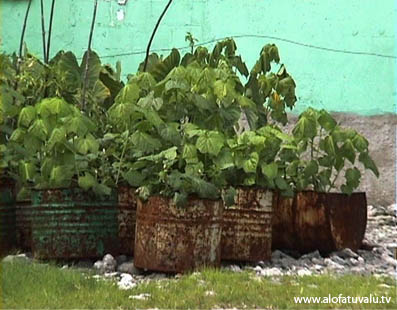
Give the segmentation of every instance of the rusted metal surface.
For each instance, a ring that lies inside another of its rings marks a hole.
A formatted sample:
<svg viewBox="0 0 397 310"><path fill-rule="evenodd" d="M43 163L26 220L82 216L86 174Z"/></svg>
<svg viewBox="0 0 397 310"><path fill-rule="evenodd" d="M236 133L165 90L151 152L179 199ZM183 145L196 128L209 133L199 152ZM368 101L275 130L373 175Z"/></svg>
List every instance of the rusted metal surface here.
<svg viewBox="0 0 397 310"><path fill-rule="evenodd" d="M32 247L32 215L33 209L31 200L25 200L21 201L16 201L15 207L16 211L16 239L18 248L24 251L31 251Z"/></svg>
<svg viewBox="0 0 397 310"><path fill-rule="evenodd" d="M135 244L134 255L134 264L139 268L168 272L183 272L203 266L219 266L221 257L220 246L223 205L222 200L207 200L191 198L185 207L179 208L172 203L172 199L161 197L150 197L145 203L138 200Z"/></svg>
<svg viewBox="0 0 397 310"><path fill-rule="evenodd" d="M221 256L224 260L247 261L262 261L269 260L271 256L272 232L272 209L274 196L272 191L264 189L241 188L236 190L235 205L225 208L223 215L223 221L221 245Z"/></svg>
<svg viewBox="0 0 397 310"><path fill-rule="evenodd" d="M105 253L118 254L119 250L118 237L118 225L117 216L118 212L117 195L115 192L111 197L98 197L89 192L86 192L78 188L35 190L32 193L33 210L32 217L32 246L33 254L38 258L51 258L56 259L61 258L65 259L72 258L95 258L102 257Z"/></svg>
<svg viewBox="0 0 397 310"><path fill-rule="evenodd" d="M295 249L297 246L295 238L296 233L294 221L295 217L293 204L295 199L281 196L279 193L275 192L275 203L273 206L272 229L272 249Z"/></svg>
<svg viewBox="0 0 397 310"><path fill-rule="evenodd" d="M134 247L135 236L136 216L137 202L137 198L135 194L135 188L130 187L126 186L119 186L118 191L118 199L119 209L118 220L119 230L118 234L120 243L120 253L128 255L133 255Z"/></svg>
<svg viewBox="0 0 397 310"><path fill-rule="evenodd" d="M360 247L365 234L367 219L367 205L365 193L354 193L349 196L345 194L337 193L319 193L311 191L298 192L292 202L280 196L278 200L278 204L275 210L273 225L273 248L294 250L303 254L311 251L318 250L322 253L326 254L339 249L348 248L356 250Z"/></svg>
<svg viewBox="0 0 397 310"><path fill-rule="evenodd" d="M16 246L15 233L15 198L14 183L12 180L4 179L0 179L0 255L6 255L10 250Z"/></svg>

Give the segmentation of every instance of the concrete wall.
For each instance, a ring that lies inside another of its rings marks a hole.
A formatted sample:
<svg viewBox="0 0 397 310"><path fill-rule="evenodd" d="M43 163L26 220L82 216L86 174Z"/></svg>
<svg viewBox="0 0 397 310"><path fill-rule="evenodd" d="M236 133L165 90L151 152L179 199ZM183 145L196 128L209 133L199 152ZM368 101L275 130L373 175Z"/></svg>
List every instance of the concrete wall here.
<svg viewBox="0 0 397 310"><path fill-rule="evenodd" d="M189 31L209 48L218 39L234 35L238 44L239 50L249 67L253 65L263 45L267 43L277 43L282 61L296 81L298 99L296 113L310 106L350 114L337 114L343 125L355 127L370 140L372 154L380 169L382 175L379 180L369 174L365 176L361 189L367 191L370 203L389 204L396 200L396 115L386 114L397 112L397 0L335 0L331 1L317 0L175 0L166 15L151 48L165 54L171 47L186 47L185 34ZM119 5L117 0L100 0L93 44L93 48L100 53L104 62L114 63L121 59L124 76L135 71L143 59L147 43L155 24L167 1L163 0L128 0L126 5ZM52 55L59 49L71 50L81 57L87 45L93 6L93 0L57 0L52 42ZM0 0L2 50L10 53L18 50L20 36L27 0ZM25 40L31 52L41 56L42 52L40 17L40 0L33 0L32 11L30 16ZM46 10L48 15L51 1L45 0Z"/></svg>
<svg viewBox="0 0 397 310"><path fill-rule="evenodd" d="M365 115L379 114L396 111L397 89L397 46L396 42L397 12L397 1L393 0L336 0L332 1L310 0L175 0L171 6L158 32L153 45L154 50L185 46L184 37L188 30L203 43L229 36L241 36L236 39L241 53L249 66L253 65L262 46L267 43L276 43L279 47L282 60L298 83L298 93L297 113L309 105L334 111L354 112ZM145 48L156 21L167 1L163 0L130 0L124 5L119 5L117 0L99 0L98 14L93 43L93 48L101 54L106 62L122 61L124 75L135 71L139 63L144 57ZM87 45L93 6L91 0L57 0L55 22L53 31L52 48L53 53L60 49L74 50L80 57ZM27 0L0 0L2 44L2 50L9 52L17 51ZM26 36L26 42L30 50L37 55L42 54L40 15L40 0L33 0ZM283 39L324 48L385 55L393 57L338 52L294 44ZM45 0L45 8L48 16L51 0ZM131 55L111 56L126 53ZM252 36L268 36L267 38ZM206 45L211 47L213 42Z"/></svg>

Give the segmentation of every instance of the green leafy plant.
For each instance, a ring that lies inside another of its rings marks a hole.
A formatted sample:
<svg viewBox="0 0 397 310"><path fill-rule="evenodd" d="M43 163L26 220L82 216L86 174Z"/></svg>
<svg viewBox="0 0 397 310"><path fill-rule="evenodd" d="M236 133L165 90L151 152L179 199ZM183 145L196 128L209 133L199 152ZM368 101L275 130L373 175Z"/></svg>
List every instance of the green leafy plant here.
<svg viewBox="0 0 397 310"><path fill-rule="evenodd" d="M267 44L262 49L258 60L250 72L247 84L245 86L245 95L255 103L256 109L246 110L245 111L249 124L252 129L265 125L271 119L284 125L287 123L287 119L286 108L293 108L296 101L295 91L296 85L294 80L288 73L284 65L280 65L277 72L272 72L272 62L279 64L280 60L278 48L273 44Z"/></svg>
<svg viewBox="0 0 397 310"><path fill-rule="evenodd" d="M340 190L344 193L350 194L359 186L361 177L360 164L366 169L371 170L378 178L379 172L374 162L370 156L368 148L369 143L364 137L352 129L346 128L342 128L330 114L324 110L317 110L310 108L301 114L297 123L293 130L293 136L294 140L283 149L280 154L280 161L283 162L285 179L292 184L298 190L302 190L310 188L320 192L328 192L336 189L336 185L339 178L344 174L345 183L340 186Z"/></svg>
<svg viewBox="0 0 397 310"><path fill-rule="evenodd" d="M76 107L59 98L45 98L34 106L23 107L19 115L17 128L13 133L10 139L10 143L16 143L24 146L30 155L19 162L19 173L24 182L32 182L38 188L53 188L74 186L78 185L86 190L92 189L99 194L111 194L107 182L106 175L101 175L104 163L101 159L100 144L95 136L96 124L86 116Z"/></svg>
<svg viewBox="0 0 397 310"><path fill-rule="evenodd" d="M235 134L235 128L240 118L243 86L230 66L225 62L220 62L215 68L204 62L193 61L185 65L181 65L179 52L174 49L168 57L163 60L151 55L146 72L139 72L136 76L131 76L127 84L115 99L115 103L109 110L109 116L112 128L108 136L116 139L111 151L117 160L113 166L118 171L115 175L120 176L132 186L140 187L141 196L152 194L173 196L179 206L189 195L196 194L203 198L219 197L219 187L223 182L222 171L216 161L217 157L226 145L226 136Z"/></svg>

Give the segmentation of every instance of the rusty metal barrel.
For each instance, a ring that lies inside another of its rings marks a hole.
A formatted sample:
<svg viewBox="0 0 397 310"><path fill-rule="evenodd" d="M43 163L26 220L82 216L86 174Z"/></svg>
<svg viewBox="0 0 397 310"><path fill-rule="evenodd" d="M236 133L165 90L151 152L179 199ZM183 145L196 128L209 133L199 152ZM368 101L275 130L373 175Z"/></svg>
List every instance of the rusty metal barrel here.
<svg viewBox="0 0 397 310"><path fill-rule="evenodd" d="M16 237L15 214L15 195L14 184L13 180L2 178L0 181L0 255L4 255L8 253L11 249L16 247Z"/></svg>
<svg viewBox="0 0 397 310"><path fill-rule="evenodd" d="M238 188L236 191L235 204L229 207L225 207L223 215L223 220L221 246L221 256L223 260L244 261L253 262L269 260L271 256L272 232L272 212L274 195L272 191L264 189L252 188Z"/></svg>
<svg viewBox="0 0 397 310"><path fill-rule="evenodd" d="M205 200L191 197L185 207L176 207L171 198L154 196L143 202L138 199L134 259L135 267L165 272L183 272L206 266L219 266L221 257L220 246L222 224L223 202L219 200Z"/></svg>
<svg viewBox="0 0 397 310"><path fill-rule="evenodd" d="M30 252L32 248L32 213L33 211L32 202L29 198L29 200L17 200L15 204L16 214L16 241L19 249Z"/></svg>
<svg viewBox="0 0 397 310"><path fill-rule="evenodd" d="M119 229L118 233L120 244L120 253L128 255L133 255L134 249L135 236L136 216L137 202L137 198L135 194L135 188L127 186L118 186L118 202L119 208L118 221Z"/></svg>
<svg viewBox="0 0 397 310"><path fill-rule="evenodd" d="M345 248L349 248L353 250L359 249L365 234L367 219L367 203L365 193L354 193L350 195L339 193L322 193L311 191L304 191L296 194L294 198L285 198L279 195L276 206L274 208L273 225L273 242L272 247L275 249L286 249L295 251L302 254L317 250L324 254Z"/></svg>
<svg viewBox="0 0 397 310"><path fill-rule="evenodd" d="M117 193L113 192L111 196L106 196L102 197L95 195L91 192L84 191L79 188L66 188L62 189L32 190L32 204L33 208L32 219L32 248L34 256L38 258L49 259L94 258L102 257L106 252L115 255L119 253L118 234L118 223L117 218L118 212Z"/></svg>

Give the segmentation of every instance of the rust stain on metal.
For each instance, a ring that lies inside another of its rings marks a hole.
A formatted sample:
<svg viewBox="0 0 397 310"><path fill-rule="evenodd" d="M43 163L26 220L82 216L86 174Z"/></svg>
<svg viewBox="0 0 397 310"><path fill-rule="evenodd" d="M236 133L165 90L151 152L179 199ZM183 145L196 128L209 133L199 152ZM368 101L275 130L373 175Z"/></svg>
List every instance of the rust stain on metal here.
<svg viewBox="0 0 397 310"><path fill-rule="evenodd" d="M294 204L294 198L284 197L276 191L275 194L275 204L273 205L272 228L272 249L293 249L297 246L296 243L295 236L296 234L294 221L295 215L293 206Z"/></svg>
<svg viewBox="0 0 397 310"><path fill-rule="evenodd" d="M367 220L367 202L365 193L355 193L350 196L339 194L332 194L326 199L331 200L329 209L330 225L331 231L335 245L335 248L339 249L344 248L351 248L352 250L356 250L360 248L363 239L365 235Z"/></svg>
<svg viewBox="0 0 397 310"><path fill-rule="evenodd" d="M239 188L235 199L235 205L224 209L223 220L221 246L221 253L222 259L240 261L254 261L267 260L271 258L272 230L272 212L275 196L273 192L265 189Z"/></svg>
<svg viewBox="0 0 397 310"><path fill-rule="evenodd" d="M32 213L33 209L31 200L26 200L24 201L17 201L15 206L16 212L16 235L18 248L19 248L25 251L31 251L32 247Z"/></svg>
<svg viewBox="0 0 397 310"><path fill-rule="evenodd" d="M156 196L150 198L145 202L138 200L135 244L134 255L134 264L139 268L168 272L183 272L204 266L220 266L220 257L221 222L223 209L223 201L191 198L185 207L179 208L174 205L171 199Z"/></svg>
<svg viewBox="0 0 397 310"><path fill-rule="evenodd" d="M119 230L118 234L120 243L120 253L130 255L132 255L134 250L135 232L136 220L137 198L135 194L135 188L130 187L126 186L119 186L118 191L119 214L118 215Z"/></svg>
<svg viewBox="0 0 397 310"><path fill-rule="evenodd" d="M76 188L67 189L33 190L32 236L32 249L35 257L40 258L66 259L71 258L95 258L102 257L105 253L118 254L119 249L118 238L118 227L117 216L118 212L117 195L101 199L89 192Z"/></svg>
<svg viewBox="0 0 397 310"><path fill-rule="evenodd" d="M305 191L297 193L292 203L287 203L285 198L280 197L275 212L275 219L273 222L273 248L294 250L301 253L305 253L317 250L323 253L327 253L344 248L350 248L355 251L360 247L365 233L367 218L367 205L365 193L354 193L349 196L345 194L337 193L319 193L311 191Z"/></svg>

